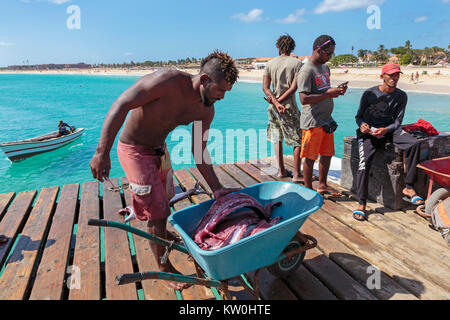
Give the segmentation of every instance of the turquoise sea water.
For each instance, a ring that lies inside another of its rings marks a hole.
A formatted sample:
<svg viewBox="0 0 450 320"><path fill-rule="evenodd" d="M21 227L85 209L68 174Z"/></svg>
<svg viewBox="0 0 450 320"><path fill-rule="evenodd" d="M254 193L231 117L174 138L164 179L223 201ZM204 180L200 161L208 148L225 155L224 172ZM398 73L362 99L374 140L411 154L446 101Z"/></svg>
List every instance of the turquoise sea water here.
<svg viewBox="0 0 450 320"><path fill-rule="evenodd" d="M62 148L35 156L18 163L11 163L0 150L0 193L39 189L43 187L83 182L92 180L89 163L95 151L104 119L111 105L119 95L136 81L139 77L61 75L0 75L0 142L20 140L37 136L56 130L58 121L63 120L71 125L86 128L86 134L75 142ZM260 83L250 83L238 82L223 100L216 104L216 115L211 127L211 136L209 144L214 163L231 162L251 158L273 155L271 145L265 141L265 132L267 124L267 105L264 101ZM404 123L412 123L422 118L430 122L440 131L450 131L450 96L410 92L408 105ZM363 89L349 89L346 95L335 100L334 118L340 124L336 134L336 157L343 157L343 136L355 135L356 125L354 118ZM193 167L189 134L191 126L178 128L167 140L175 169ZM111 154L112 166L111 177L119 177L124 175L117 158L115 144ZM242 138L246 133L248 138L239 145L237 137ZM292 148L285 147L285 154L292 154ZM227 139L235 142L226 144Z"/></svg>

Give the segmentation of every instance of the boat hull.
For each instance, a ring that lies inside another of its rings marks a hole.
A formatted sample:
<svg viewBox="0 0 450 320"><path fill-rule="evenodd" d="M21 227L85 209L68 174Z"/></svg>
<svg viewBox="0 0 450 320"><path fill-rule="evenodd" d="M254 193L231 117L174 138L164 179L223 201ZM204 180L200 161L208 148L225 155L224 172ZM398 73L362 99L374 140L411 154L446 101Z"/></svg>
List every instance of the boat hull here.
<svg viewBox="0 0 450 320"><path fill-rule="evenodd" d="M0 144L0 147L7 157L13 162L17 162L35 155L46 152L54 150L62 147L74 141L80 137L84 134L84 128L79 128L74 132L70 134L60 137L56 137L45 140L39 141L32 141L40 138L31 139L24 141L20 142L8 143Z"/></svg>

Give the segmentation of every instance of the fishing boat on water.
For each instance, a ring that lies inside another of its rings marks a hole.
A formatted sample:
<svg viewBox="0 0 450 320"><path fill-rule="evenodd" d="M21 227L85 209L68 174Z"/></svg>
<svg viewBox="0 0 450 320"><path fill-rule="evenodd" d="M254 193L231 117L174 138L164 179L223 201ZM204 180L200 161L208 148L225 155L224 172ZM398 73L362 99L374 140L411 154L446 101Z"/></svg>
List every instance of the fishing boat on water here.
<svg viewBox="0 0 450 320"><path fill-rule="evenodd" d="M0 143L0 148L12 162L17 162L29 157L45 152L53 150L64 146L72 142L83 135L85 130L84 128L80 128L72 130L73 131L64 135L60 135L58 130L44 135L33 138L20 141Z"/></svg>

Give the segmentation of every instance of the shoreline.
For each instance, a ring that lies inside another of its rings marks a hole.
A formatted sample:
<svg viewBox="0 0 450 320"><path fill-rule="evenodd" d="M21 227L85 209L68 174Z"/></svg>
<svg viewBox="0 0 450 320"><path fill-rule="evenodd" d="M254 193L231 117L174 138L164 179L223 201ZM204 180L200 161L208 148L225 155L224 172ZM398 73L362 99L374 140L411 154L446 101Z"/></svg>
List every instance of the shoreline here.
<svg viewBox="0 0 450 320"><path fill-rule="evenodd" d="M432 68L402 67L404 73L397 86L406 92L431 94L450 95L450 69L444 68L440 68L441 75L435 75L436 69ZM345 81L349 81L349 88L356 89L366 89L380 84L379 73L379 68L348 68L347 74L340 69L335 68L331 70L331 82L334 87ZM154 70L133 70L98 69L94 70L66 70L44 71L0 71L0 75L23 75L27 74L32 75L82 75L91 76L140 77L156 71ZM239 70L240 74L238 82L255 83L262 83L262 79L264 74L264 70ZM410 73L417 71L427 71L428 75L420 74L418 84L412 83L409 81ZM178 70L193 74L199 71L195 69L180 69Z"/></svg>

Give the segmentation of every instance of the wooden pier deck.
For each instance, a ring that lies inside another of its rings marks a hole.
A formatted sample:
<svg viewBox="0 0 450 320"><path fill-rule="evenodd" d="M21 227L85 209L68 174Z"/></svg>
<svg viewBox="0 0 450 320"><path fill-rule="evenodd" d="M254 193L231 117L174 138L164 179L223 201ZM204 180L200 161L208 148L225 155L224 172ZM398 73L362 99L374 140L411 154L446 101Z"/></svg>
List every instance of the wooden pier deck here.
<svg viewBox="0 0 450 320"><path fill-rule="evenodd" d="M115 285L116 274L156 270L148 241L119 230L88 226L87 222L91 217L122 222L116 211L130 203L130 194L107 192L108 185L102 186L97 181L47 188L37 191L0 194L0 233L10 238L7 244L0 246L0 300L145 300L208 300L221 299L216 291L200 286L194 286L181 292L167 289L160 280L151 280L120 286ZM353 219L351 213L357 202L349 198L344 201L340 199L327 199L321 209L312 215L301 228L302 232L314 236L318 241L318 247L308 251L303 265L286 280L275 278L266 269L260 273L260 288L263 299L303 300L314 299L329 300L450 299L450 250L438 233L430 228L427 222L409 210L395 212L370 202L371 215L368 222L359 222ZM214 168L222 184L227 187L245 187L261 182L275 180L271 158L240 164L222 164ZM198 179L205 189L209 188L196 168L175 171L177 193L193 187ZM184 254L173 251L170 257L173 264L184 274L195 274L194 264ZM177 210L211 199L207 195L201 194L177 203L172 210ZM243 287L237 285L230 288L233 299L252 299ZM134 220L131 225L145 230L145 223ZM292 167L292 157L286 157L287 166ZM379 269L379 283L372 265ZM116 186L120 180L112 179ZM102 198L98 188L103 188Z"/></svg>

